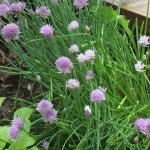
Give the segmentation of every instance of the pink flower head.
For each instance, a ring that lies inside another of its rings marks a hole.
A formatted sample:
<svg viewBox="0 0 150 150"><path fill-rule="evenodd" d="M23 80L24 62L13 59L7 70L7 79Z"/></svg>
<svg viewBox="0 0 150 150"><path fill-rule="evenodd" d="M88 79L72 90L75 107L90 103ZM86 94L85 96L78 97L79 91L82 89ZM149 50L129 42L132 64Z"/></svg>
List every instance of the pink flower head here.
<svg viewBox="0 0 150 150"><path fill-rule="evenodd" d="M17 40L19 35L20 31L17 25L13 23L12 23L5 25L2 29L2 34L5 40L9 42L9 41L13 40Z"/></svg>
<svg viewBox="0 0 150 150"><path fill-rule="evenodd" d="M138 42L139 44L146 47L146 46L150 44L149 43L148 39L149 41L149 36L143 35L144 36L140 36L140 38Z"/></svg>
<svg viewBox="0 0 150 150"><path fill-rule="evenodd" d="M86 117L89 117L91 114L91 110L89 106L90 105L86 105L84 108L84 112Z"/></svg>
<svg viewBox="0 0 150 150"><path fill-rule="evenodd" d="M57 118L57 111L54 109L50 109L46 111L43 115L44 122L48 122L53 123Z"/></svg>
<svg viewBox="0 0 150 150"><path fill-rule="evenodd" d="M94 102L101 102L101 101L105 100L105 95L101 90L97 89L96 89L94 90L93 90L90 96L90 100Z"/></svg>
<svg viewBox="0 0 150 150"><path fill-rule="evenodd" d="M86 50L85 52L86 60L89 61L93 61L95 56L95 54L94 50L88 49L90 50Z"/></svg>
<svg viewBox="0 0 150 150"><path fill-rule="evenodd" d="M20 135L20 131L18 127L14 126L13 126L9 128L8 131L8 136L10 139L14 139L14 140L18 139Z"/></svg>
<svg viewBox="0 0 150 150"><path fill-rule="evenodd" d="M145 66L144 63L143 65L141 61L137 61L137 62L134 66L136 71L139 72L143 72L145 70L143 70Z"/></svg>
<svg viewBox="0 0 150 150"><path fill-rule="evenodd" d="M18 117L19 118L15 118L12 122L12 126L16 126L18 129L22 129L24 126L23 120L22 119Z"/></svg>
<svg viewBox="0 0 150 150"><path fill-rule="evenodd" d="M72 68L73 68L73 65L70 59L67 57L61 56L63 57L58 58L55 63L56 66L60 73L70 73Z"/></svg>
<svg viewBox="0 0 150 150"><path fill-rule="evenodd" d="M76 20L74 21L73 21L69 24L68 29L69 31L78 29L79 28L79 24Z"/></svg>
<svg viewBox="0 0 150 150"><path fill-rule="evenodd" d="M86 79L87 80L91 80L93 77L93 72L89 70L88 72L87 70Z"/></svg>
<svg viewBox="0 0 150 150"><path fill-rule="evenodd" d="M77 45L75 44L71 45L71 47L69 49L69 50L71 53L75 53L79 51L79 49Z"/></svg>
<svg viewBox="0 0 150 150"><path fill-rule="evenodd" d="M53 108L53 104L47 100L41 100L43 101L39 102L36 109L38 112L43 114L48 111L52 108Z"/></svg>
<svg viewBox="0 0 150 150"><path fill-rule="evenodd" d="M34 14L34 12L31 8L29 11L30 16L33 16Z"/></svg>
<svg viewBox="0 0 150 150"><path fill-rule="evenodd" d="M2 0L2 4L7 4L9 7L10 3L9 0Z"/></svg>
<svg viewBox="0 0 150 150"><path fill-rule="evenodd" d="M42 35L48 38L53 36L53 30L52 26L47 24L48 25L44 25L42 28L41 26L40 32Z"/></svg>
<svg viewBox="0 0 150 150"><path fill-rule="evenodd" d="M73 5L74 3L74 6L80 9L88 5L88 0L74 0Z"/></svg>
<svg viewBox="0 0 150 150"><path fill-rule="evenodd" d="M77 57L77 58L80 63L84 63L87 59L86 60L86 55L83 54L79 54Z"/></svg>
<svg viewBox="0 0 150 150"><path fill-rule="evenodd" d="M26 3L22 2L18 2L16 3L11 3L10 8L10 13L15 14L16 13L21 12L25 9L26 5Z"/></svg>
<svg viewBox="0 0 150 150"><path fill-rule="evenodd" d="M78 80L74 79L70 79L66 82L66 86L71 89L79 89L80 87L80 82Z"/></svg>
<svg viewBox="0 0 150 150"><path fill-rule="evenodd" d="M8 12L9 12L9 8L7 4L0 4L0 16L1 16L5 17Z"/></svg>
<svg viewBox="0 0 150 150"><path fill-rule="evenodd" d="M140 131L142 133L148 136L149 138L150 136L150 119L148 118L149 119L144 119L140 118L136 120L134 126L135 129Z"/></svg>
<svg viewBox="0 0 150 150"><path fill-rule="evenodd" d="M51 12L50 9L49 9L45 6L41 6L41 7L36 9L36 13L43 17L45 17L45 18L49 16Z"/></svg>
<svg viewBox="0 0 150 150"><path fill-rule="evenodd" d="M44 141L41 146L45 149L47 149L49 144L47 141Z"/></svg>
<svg viewBox="0 0 150 150"><path fill-rule="evenodd" d="M52 2L53 3L57 4L58 2L58 0L51 0Z"/></svg>

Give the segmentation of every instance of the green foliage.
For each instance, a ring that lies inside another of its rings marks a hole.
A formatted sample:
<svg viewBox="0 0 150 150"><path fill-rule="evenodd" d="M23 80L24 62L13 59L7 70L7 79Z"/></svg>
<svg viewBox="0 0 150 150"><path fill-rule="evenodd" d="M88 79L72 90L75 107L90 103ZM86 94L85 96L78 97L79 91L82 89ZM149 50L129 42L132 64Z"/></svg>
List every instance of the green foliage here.
<svg viewBox="0 0 150 150"><path fill-rule="evenodd" d="M0 107L4 101L6 98L7 97L0 97Z"/></svg>
<svg viewBox="0 0 150 150"><path fill-rule="evenodd" d="M28 0L26 11L17 15L18 20L21 21L20 29L21 33L19 40L7 43L2 41L17 57L14 61L7 59L10 64L4 67L0 66L0 70L6 73L22 75L32 81L42 89L43 87L46 92L34 97L32 95L32 91L30 91L31 99L25 100L17 98L15 100L25 102L26 107L20 108L14 113L14 118L18 117L22 118L24 122L24 126L19 139L15 141L8 139L7 134L8 126L0 127L0 139L2 142L1 147L5 147L5 144L9 145L10 150L24 149L35 150L39 148L43 141L47 141L50 148L56 150L62 150L73 149L80 150L84 149L91 150L100 150L104 149L108 150L139 149L147 150L149 147L149 142L146 136L137 133L134 129L134 123L136 119L140 117L147 118L150 116L149 105L150 94L149 85L150 84L149 77L149 54L145 60L142 56L150 50L137 44L140 35L136 25L136 36L129 26L129 21L125 19L125 16L120 15L118 10L114 11L111 7L107 7L99 1L89 1L89 5L82 9L78 10L72 5L72 1L62 1L57 5L45 0L40 1L36 0L33 4L35 8L44 5L48 6L51 10L51 15L47 18L42 18L38 15L30 16L28 12L31 6ZM33 111L41 99L48 99L54 104L54 108L58 111L58 119L53 123L46 123L41 119L41 115ZM62 56L69 57L73 63L73 68L71 73L66 75L58 73L55 64L56 59ZM106 101L94 104L90 100L90 92L100 86L107 88L106 97ZM81 64L77 61L77 55L84 52L88 49L93 49L96 54L93 65L88 62ZM47 23L54 27L54 36L51 38L45 38L39 33L39 29ZM66 87L66 81L71 78L80 80L81 88L78 90L71 90ZM145 71L140 73L135 71L134 65L139 60L146 64ZM77 20L80 26L78 30L68 31L67 26L72 20ZM73 54L69 52L69 47L73 44L77 44L80 50L78 54ZM89 117L84 117L84 105L89 105L93 114ZM92 70L94 74L94 78L90 81L86 81L85 77L88 70ZM135 136L141 137L139 143L135 144L133 140ZM8 22L16 22L11 15L7 15ZM90 27L90 32L85 31L86 25ZM39 82L36 78L38 74L42 78Z"/></svg>

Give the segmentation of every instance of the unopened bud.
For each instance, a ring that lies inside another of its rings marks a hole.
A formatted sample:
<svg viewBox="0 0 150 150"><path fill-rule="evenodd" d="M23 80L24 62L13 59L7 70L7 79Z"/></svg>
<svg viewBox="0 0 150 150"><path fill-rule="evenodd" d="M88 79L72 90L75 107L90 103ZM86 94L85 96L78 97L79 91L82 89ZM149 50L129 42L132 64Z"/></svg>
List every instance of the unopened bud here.
<svg viewBox="0 0 150 150"><path fill-rule="evenodd" d="M146 52L146 56L149 56L149 52L147 50Z"/></svg>
<svg viewBox="0 0 150 150"><path fill-rule="evenodd" d="M146 60L146 55L143 55L143 60Z"/></svg>
<svg viewBox="0 0 150 150"><path fill-rule="evenodd" d="M139 141L139 137L137 135L134 139L134 143L138 143Z"/></svg>
<svg viewBox="0 0 150 150"><path fill-rule="evenodd" d="M40 75L37 75L36 79L38 80L36 81L40 81L41 79Z"/></svg>
<svg viewBox="0 0 150 150"><path fill-rule="evenodd" d="M86 32L90 32L90 29L87 25L86 28Z"/></svg>
<svg viewBox="0 0 150 150"><path fill-rule="evenodd" d="M29 83L27 87L27 90L30 91L31 91L32 87L30 83Z"/></svg>

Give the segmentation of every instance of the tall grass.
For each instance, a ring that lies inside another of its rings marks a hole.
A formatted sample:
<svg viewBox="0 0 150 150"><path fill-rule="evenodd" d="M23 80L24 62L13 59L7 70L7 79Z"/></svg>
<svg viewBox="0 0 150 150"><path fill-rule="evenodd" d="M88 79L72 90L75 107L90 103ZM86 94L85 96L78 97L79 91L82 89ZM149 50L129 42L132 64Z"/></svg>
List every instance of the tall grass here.
<svg viewBox="0 0 150 150"><path fill-rule="evenodd" d="M34 145L40 149L42 141L47 140L49 144L49 149L56 150L83 150L94 150L111 149L120 150L131 149L148 150L150 143L149 139L134 130L134 123L137 118L142 117L147 118L150 116L149 105L150 95L149 82L149 55L144 61L143 56L148 49L138 45L138 39L140 35L137 31L135 36L128 26L124 26L123 22L128 25L127 21L115 11L108 7L101 1L89 1L89 5L82 9L78 10L72 5L72 1L60 1L58 5L46 0L38 1L38 0L31 4L29 0L25 11L16 16L20 22L19 26L21 33L19 40L7 43L3 39L1 40L11 52L18 56L15 61L9 61L9 66L0 66L0 71L12 74L20 74L46 88L47 90L43 98L51 100L55 108L58 112L58 119L53 124L45 123L41 120L36 122L41 116L34 111L30 118L32 124L30 134L36 141ZM69 52L69 47L73 44L78 44L80 51L79 53L84 53L86 49L93 49L96 54L93 65L88 62L81 64L77 61L77 54L73 54ZM73 63L73 69L71 73L66 75L58 73L55 64L56 59L62 56L69 57ZM90 101L90 93L100 86L107 88L106 97L106 101L99 103L94 103ZM34 7L45 5L51 9L51 15L47 18L43 18L37 15L29 16L29 8ZM47 23L52 25L54 29L54 36L51 38L45 38L40 34L39 29ZM81 87L79 90L71 90L66 88L66 81L71 78L75 78L80 81ZM140 73L135 71L134 65L137 60L141 60L146 66L146 71ZM72 31L68 31L67 26L72 20L77 20L80 26L78 30ZM87 118L84 114L84 106L89 104L93 114ZM94 74L94 78L90 81L86 81L85 75L88 70L92 70ZM34 109L41 99L36 97L34 103L26 106ZM16 22L12 16L8 14L7 18L8 22ZM138 135L140 139L136 145L133 140ZM91 32L85 32L85 26L90 26ZM36 76L41 75L41 81L37 81Z"/></svg>

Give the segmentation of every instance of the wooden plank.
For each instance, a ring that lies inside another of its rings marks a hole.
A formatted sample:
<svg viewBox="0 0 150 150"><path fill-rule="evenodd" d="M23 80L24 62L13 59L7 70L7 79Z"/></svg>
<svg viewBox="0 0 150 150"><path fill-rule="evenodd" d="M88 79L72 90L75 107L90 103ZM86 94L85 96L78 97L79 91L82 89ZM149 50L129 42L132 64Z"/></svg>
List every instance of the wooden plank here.
<svg viewBox="0 0 150 150"><path fill-rule="evenodd" d="M148 7L148 0L104 0L106 1L108 5L113 5L114 8L117 8L119 6L122 8L123 12L127 18L127 19L131 20L131 23L133 23L136 17L137 18L138 18L139 25L140 27L143 21L145 22L147 14L147 8L150 7L149 5ZM150 10L148 13L148 27L147 29L149 33L150 31Z"/></svg>

